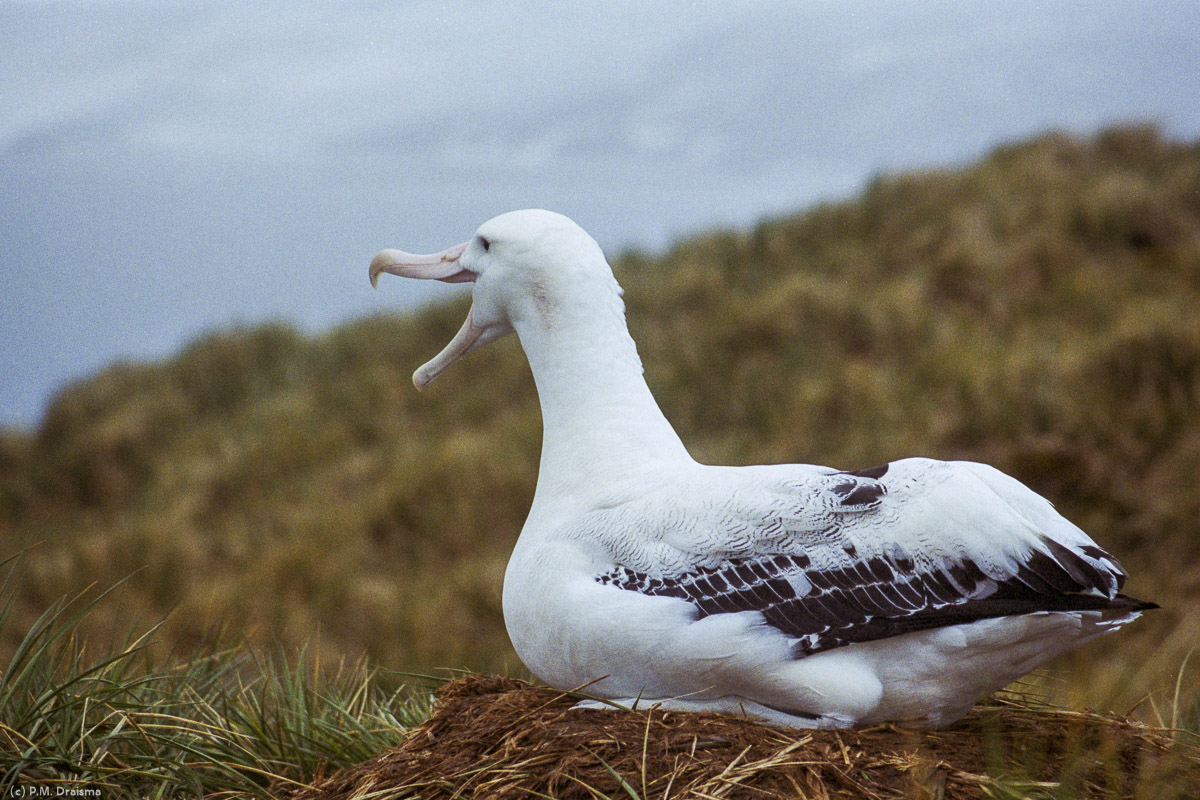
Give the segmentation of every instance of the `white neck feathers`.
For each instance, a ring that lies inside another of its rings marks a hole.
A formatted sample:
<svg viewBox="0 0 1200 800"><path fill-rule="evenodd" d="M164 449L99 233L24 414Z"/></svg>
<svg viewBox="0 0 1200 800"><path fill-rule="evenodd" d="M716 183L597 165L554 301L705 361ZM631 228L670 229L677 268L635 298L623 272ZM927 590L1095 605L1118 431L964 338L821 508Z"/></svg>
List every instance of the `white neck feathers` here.
<svg viewBox="0 0 1200 800"><path fill-rule="evenodd" d="M666 462L692 462L685 448L658 406L644 380L642 365L625 322L624 309L616 282L610 276L603 287L592 281L571 297L557 297L553 306L514 324L537 384L544 426L538 493L567 491L586 495L592 487L634 480L651 466L660 467ZM584 288L591 288L591 297L584 296Z"/></svg>

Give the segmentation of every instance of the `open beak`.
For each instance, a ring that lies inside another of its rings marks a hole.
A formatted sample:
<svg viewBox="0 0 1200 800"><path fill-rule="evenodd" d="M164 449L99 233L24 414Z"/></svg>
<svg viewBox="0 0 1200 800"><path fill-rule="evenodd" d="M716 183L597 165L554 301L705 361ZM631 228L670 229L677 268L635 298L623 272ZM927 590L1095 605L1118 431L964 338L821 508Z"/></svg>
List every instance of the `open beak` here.
<svg viewBox="0 0 1200 800"><path fill-rule="evenodd" d="M423 255L388 249L379 252L372 260L369 271L372 286L376 287L380 273L386 272L404 277L437 280L450 283L475 282L477 274L459 266L459 259L469 243L462 243L439 253ZM473 308L462 327L449 344L431 360L417 369L412 378L417 390L423 389L456 360L489 342L502 337L513 330L507 324L478 327L473 323Z"/></svg>
<svg viewBox="0 0 1200 800"><path fill-rule="evenodd" d="M413 383L418 390L422 390L455 361L482 346L511 332L511 327L496 325L483 328L475 326L470 312L459 331L447 346L431 360L420 367L413 373Z"/></svg>

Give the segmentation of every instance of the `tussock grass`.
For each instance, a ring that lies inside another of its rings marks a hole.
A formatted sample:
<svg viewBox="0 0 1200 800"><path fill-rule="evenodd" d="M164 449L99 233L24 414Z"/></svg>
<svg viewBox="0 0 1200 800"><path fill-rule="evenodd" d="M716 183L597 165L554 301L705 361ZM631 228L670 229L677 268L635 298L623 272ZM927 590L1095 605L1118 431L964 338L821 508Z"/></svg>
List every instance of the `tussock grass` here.
<svg viewBox="0 0 1200 800"><path fill-rule="evenodd" d="M398 742L404 731L426 716L429 697L418 693L383 689L378 673L358 664L335 670L318 668L309 652L290 659L278 654L264 655L247 648L209 649L164 660L154 659L149 648L156 629L118 640L101 649L85 644L78 632L100 603L111 602L114 588L89 600L77 598L54 603L22 637L0 681L0 793L40 786L43 791L76 788L101 788L107 798L270 796L269 787L292 786L321 775L325 769L356 763ZM0 629L10 632L12 563L3 585Z"/></svg>
<svg viewBox="0 0 1200 800"><path fill-rule="evenodd" d="M660 257L630 252L615 260L651 388L697 458L710 463L811 462L852 469L913 455L989 462L1032 486L1121 559L1133 574L1127 591L1165 606L1119 634L1060 661L1042 688L1060 703L1126 711L1152 722L1171 705L1180 663L1200 642L1200 490L1200 145L1168 141L1152 128L1134 126L1082 138L1053 134L1004 148L963 169L878 177L858 197L737 230L684 239ZM502 341L456 366L425 394L412 391L409 374L453 337L466 311L454 302L408 316L362 319L314 339L277 324L213 334L159 364L117 364L59 394L38 430L0 435L0 538L14 551L36 541L15 581L11 628L0 641L1 659L48 607L92 583L108 586L142 566L121 588L122 603L94 608L77 632L98 646L120 637L130 616L165 620L150 649L199 647L217 619L260 648L278 640L291 653L318 634L329 665L361 657L390 668L426 672L444 666L512 673L520 668L503 629L499 595L504 566L531 499L541 438L534 388L516 341ZM1200 696L1200 659L1193 659L1182 677L1179 708L1190 709ZM346 280L366 283L366 264L346 264Z"/></svg>

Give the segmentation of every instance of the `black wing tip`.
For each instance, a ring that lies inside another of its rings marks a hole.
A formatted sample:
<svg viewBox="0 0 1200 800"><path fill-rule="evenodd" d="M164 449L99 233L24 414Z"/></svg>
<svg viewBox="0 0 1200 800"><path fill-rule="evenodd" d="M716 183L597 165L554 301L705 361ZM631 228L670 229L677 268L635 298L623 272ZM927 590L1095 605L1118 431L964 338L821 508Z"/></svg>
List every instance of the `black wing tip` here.
<svg viewBox="0 0 1200 800"><path fill-rule="evenodd" d="M877 480L883 477L888 471L890 467L890 462L864 469L843 471L835 474L844 474Z"/></svg>
<svg viewBox="0 0 1200 800"><path fill-rule="evenodd" d="M1015 615L1045 611L1071 612L1082 611L1117 611L1131 614L1161 608L1157 603L1121 594L1108 597L1093 594L1075 593L1063 593L1055 595L1044 595L1013 599L1013 608L1008 612ZM1023 602L1028 604L1024 609L1017 608Z"/></svg>
<svg viewBox="0 0 1200 800"><path fill-rule="evenodd" d="M1112 598L1110 607L1117 609L1127 610L1131 612L1136 612L1149 610L1160 609L1160 605L1151 601L1146 601L1126 595L1119 594Z"/></svg>

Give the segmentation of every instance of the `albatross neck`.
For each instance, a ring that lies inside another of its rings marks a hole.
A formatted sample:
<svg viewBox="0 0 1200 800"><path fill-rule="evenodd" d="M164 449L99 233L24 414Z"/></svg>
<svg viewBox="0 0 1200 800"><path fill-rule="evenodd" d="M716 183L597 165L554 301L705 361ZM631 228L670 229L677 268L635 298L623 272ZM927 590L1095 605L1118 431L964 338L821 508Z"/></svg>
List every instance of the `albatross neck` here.
<svg viewBox="0 0 1200 800"><path fill-rule="evenodd" d="M689 454L650 392L634 342L627 329L619 296L610 307L583 304L516 328L534 375L543 417L543 440L538 489L583 491L622 480L635 480L648 471L671 464L692 463Z"/></svg>

